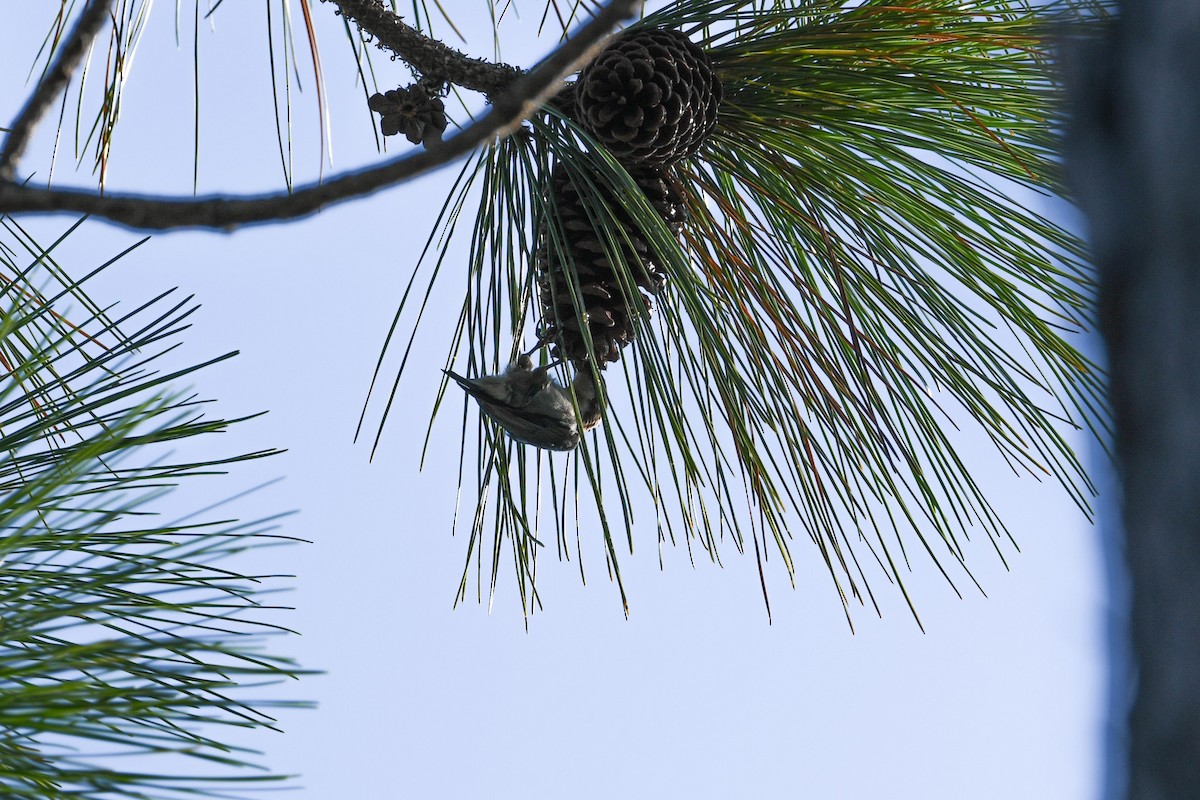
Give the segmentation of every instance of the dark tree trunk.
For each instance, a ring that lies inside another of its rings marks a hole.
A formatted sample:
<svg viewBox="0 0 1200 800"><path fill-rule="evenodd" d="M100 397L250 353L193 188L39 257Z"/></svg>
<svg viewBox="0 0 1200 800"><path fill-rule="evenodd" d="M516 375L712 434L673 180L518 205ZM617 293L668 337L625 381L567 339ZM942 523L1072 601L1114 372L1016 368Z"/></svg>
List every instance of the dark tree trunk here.
<svg viewBox="0 0 1200 800"><path fill-rule="evenodd" d="M1090 219L1090 236L1102 280L1100 318L1111 370L1111 398L1115 416L1118 469L1124 492L1124 555L1130 578L1129 636L1133 654L1135 695L1128 719L1128 746L1117 758L1128 758L1128 797L1138 800L1200 799L1200 0L1125 0L1108 40L1076 58L1070 81L1075 118L1067 157L1077 197Z"/></svg>

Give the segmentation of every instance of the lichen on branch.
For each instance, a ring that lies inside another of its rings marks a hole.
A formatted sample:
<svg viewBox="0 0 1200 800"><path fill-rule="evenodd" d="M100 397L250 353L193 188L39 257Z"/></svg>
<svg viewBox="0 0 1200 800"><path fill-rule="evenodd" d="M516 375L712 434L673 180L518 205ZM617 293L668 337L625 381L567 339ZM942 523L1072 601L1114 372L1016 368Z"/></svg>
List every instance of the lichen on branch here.
<svg viewBox="0 0 1200 800"><path fill-rule="evenodd" d="M490 96L506 88L524 72L521 68L471 57L421 33L384 6L382 0L325 0L336 4L341 15L353 22L366 34L374 38L379 47L390 51L424 77L443 81Z"/></svg>

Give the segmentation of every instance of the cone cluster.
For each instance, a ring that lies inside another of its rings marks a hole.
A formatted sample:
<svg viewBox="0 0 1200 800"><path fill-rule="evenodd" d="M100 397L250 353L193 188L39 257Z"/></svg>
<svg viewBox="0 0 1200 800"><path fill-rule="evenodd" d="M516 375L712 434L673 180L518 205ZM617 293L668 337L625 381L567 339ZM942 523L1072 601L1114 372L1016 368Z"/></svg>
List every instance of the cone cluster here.
<svg viewBox="0 0 1200 800"><path fill-rule="evenodd" d="M715 126L722 90L704 51L679 32L665 29L636 29L617 37L582 71L575 85L574 119L618 159L675 236L686 222L686 208L672 165L696 153ZM664 288L667 276L621 198L602 196L622 235L606 241L591 222L603 212L588 205L600 203L594 192L580 192L564 166L557 165L547 186L559 223L556 237L544 226L539 234L537 261L543 340L553 343L552 355L573 362L579 369L588 358L585 329L590 336L599 369L619 359L622 348L634 340L639 309L634 293L638 293L647 312L652 309L652 297ZM608 255L619 251L635 285L623 285Z"/></svg>

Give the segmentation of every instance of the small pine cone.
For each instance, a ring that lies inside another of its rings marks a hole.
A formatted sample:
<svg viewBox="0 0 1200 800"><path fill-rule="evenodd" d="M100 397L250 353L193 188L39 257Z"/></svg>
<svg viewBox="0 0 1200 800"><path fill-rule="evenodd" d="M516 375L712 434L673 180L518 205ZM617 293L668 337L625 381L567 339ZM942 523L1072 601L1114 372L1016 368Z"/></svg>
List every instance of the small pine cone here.
<svg viewBox="0 0 1200 800"><path fill-rule="evenodd" d="M539 298L543 317L541 336L554 344L551 355L582 365L589 357L581 327L586 323L600 368L620 359L621 349L636 338L636 309L629 307L602 238L594 229L588 211L588 202L572 183L565 168L559 166L554 169L550 190L556 205L564 249L570 252L569 262L578 281L579 296L585 313L582 321L572 300L572 284L566 265L544 229L540 230L537 258ZM618 243L648 313L654 309L650 295L661 292L668 276L653 259L652 249L619 201L609 197L605 199L625 234ZM651 204L661 214L673 233L677 233L687 215L673 177L663 168L641 167L630 173Z"/></svg>
<svg viewBox="0 0 1200 800"><path fill-rule="evenodd" d="M669 165L696 152L715 125L723 91L704 51L680 32L667 29L636 29L616 37L581 73L576 85L576 113L579 122L619 160L628 164Z"/></svg>
<svg viewBox="0 0 1200 800"><path fill-rule="evenodd" d="M432 97L417 84L406 88L400 88L371 96L368 101L369 107L381 116L381 132L385 137L403 133L412 144L424 143L429 140L440 141L447 126L444 104L440 98Z"/></svg>

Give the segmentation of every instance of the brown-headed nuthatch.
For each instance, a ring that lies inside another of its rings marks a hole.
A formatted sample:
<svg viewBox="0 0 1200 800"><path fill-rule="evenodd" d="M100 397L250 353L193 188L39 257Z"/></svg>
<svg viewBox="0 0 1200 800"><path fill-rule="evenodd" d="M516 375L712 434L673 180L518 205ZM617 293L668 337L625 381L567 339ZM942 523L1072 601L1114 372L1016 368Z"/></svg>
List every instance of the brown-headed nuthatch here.
<svg viewBox="0 0 1200 800"><path fill-rule="evenodd" d="M465 378L449 370L444 372L480 403L483 412L507 432L510 437L519 442L550 450L567 451L577 447L583 433L595 427L601 419L601 404L598 391L590 369L586 368L578 372L571 385L579 408L579 415L577 419L570 391L556 383L549 374L549 367L533 368L529 355L523 355L503 373L472 379Z"/></svg>

